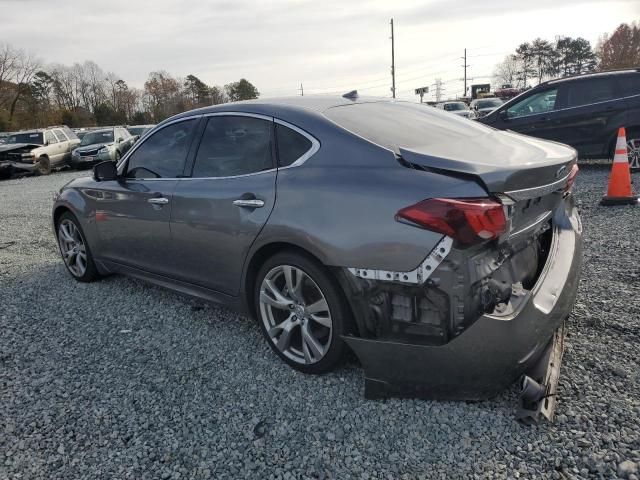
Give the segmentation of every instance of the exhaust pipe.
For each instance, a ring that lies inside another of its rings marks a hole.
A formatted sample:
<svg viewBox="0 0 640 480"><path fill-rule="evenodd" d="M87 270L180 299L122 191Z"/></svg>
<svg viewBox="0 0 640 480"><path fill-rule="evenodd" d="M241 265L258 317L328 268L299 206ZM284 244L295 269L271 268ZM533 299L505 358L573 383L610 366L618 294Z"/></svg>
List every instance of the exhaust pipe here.
<svg viewBox="0 0 640 480"><path fill-rule="evenodd" d="M546 392L546 386L540 384L530 377L524 374L521 381L521 386L520 397L527 403L535 403L540 401L545 396Z"/></svg>

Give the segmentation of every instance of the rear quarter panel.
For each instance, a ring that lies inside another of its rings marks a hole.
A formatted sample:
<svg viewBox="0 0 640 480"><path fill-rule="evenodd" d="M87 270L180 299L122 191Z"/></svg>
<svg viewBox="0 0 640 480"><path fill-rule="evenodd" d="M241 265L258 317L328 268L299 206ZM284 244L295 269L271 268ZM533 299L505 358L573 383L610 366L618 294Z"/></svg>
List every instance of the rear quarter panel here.
<svg viewBox="0 0 640 480"><path fill-rule="evenodd" d="M325 128L320 136L321 149L304 164L298 167L280 169L278 173L276 204L267 224L253 246L252 251L272 242L289 242L304 248L319 258L325 265L403 271L412 270L422 261L441 239L442 235L395 221L397 210L427 198L443 196L454 197L487 196L486 192L474 182L411 169L401 166L396 159L394 153L338 128Z"/></svg>

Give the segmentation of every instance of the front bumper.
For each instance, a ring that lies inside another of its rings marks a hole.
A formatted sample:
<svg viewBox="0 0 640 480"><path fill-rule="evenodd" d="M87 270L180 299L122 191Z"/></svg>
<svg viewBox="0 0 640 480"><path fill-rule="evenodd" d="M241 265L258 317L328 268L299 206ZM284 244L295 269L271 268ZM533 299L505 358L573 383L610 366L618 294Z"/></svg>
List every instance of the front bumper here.
<svg viewBox="0 0 640 480"><path fill-rule="evenodd" d="M11 165L13 171L20 170L18 171L29 172L34 172L39 164L37 162L33 163L32 161L26 162L21 162L9 161L11 162L7 162Z"/></svg>
<svg viewBox="0 0 640 480"><path fill-rule="evenodd" d="M391 396L403 396L444 399L477 400L489 398L503 390L531 368L544 353L555 332L569 315L574 305L579 281L582 253L582 229L577 211L572 205L568 211L563 210L554 217L553 238L548 258L535 286L525 295L514 312L507 316L483 315L460 335L444 345L431 346L346 336L345 340L361 361L365 375L365 397L380 398Z"/></svg>

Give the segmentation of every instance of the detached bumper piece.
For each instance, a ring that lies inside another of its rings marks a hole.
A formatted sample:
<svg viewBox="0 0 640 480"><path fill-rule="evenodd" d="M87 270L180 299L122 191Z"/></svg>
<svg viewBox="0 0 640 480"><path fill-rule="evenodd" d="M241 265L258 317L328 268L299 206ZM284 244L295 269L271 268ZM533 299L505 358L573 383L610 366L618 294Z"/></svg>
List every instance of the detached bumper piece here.
<svg viewBox="0 0 640 480"><path fill-rule="evenodd" d="M537 424L544 418L551 422L554 418L561 364L564 351L564 339L567 332L563 324L555 333L552 340L547 347L543 355L538 362L522 379L520 397L520 407L515 416L525 424Z"/></svg>

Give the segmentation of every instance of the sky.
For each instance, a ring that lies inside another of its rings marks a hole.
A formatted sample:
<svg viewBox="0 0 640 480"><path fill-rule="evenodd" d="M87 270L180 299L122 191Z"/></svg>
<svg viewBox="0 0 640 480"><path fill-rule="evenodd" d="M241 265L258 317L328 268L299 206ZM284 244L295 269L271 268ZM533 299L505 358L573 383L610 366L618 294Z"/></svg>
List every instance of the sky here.
<svg viewBox="0 0 640 480"><path fill-rule="evenodd" d="M165 70L178 77L194 74L209 85L221 85L247 77L258 89L262 97L299 95L301 83L306 94L337 94L356 89L363 95L390 96L391 78L390 18L394 18L395 40L396 90L398 98L417 100L413 89L433 85L437 77L443 81L444 95L452 98L463 93L463 54L466 47L469 83L489 83L495 65L521 43L539 37L552 41L558 36L582 36L595 44L603 33L613 31L620 23L640 20L640 0L421 0L282 0L276 1L210 0L0 0L0 41L25 50L47 63L71 64L90 59L106 71L112 71L131 85L142 87L150 71Z"/></svg>

